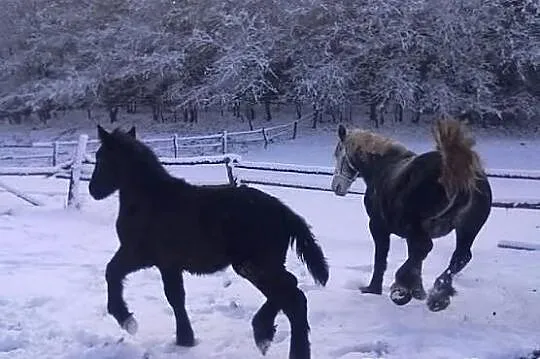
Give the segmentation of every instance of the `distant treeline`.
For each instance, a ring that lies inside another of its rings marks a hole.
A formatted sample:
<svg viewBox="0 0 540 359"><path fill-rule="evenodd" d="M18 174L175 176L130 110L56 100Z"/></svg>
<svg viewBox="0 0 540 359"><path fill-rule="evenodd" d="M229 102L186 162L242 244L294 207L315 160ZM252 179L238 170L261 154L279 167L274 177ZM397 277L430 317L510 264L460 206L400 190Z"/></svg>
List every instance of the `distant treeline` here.
<svg viewBox="0 0 540 359"><path fill-rule="evenodd" d="M415 122L425 115L452 114L485 124L513 120L538 121L540 114L540 6L539 0L475 0L459 1L437 0L132 0L2 0L4 15L0 27L0 116L17 123L34 114L46 122L53 112L62 109L87 109L90 117L94 107L106 108L113 122L120 107L135 112L137 106L151 106L155 121L161 121L164 111L188 121L196 121L198 108L217 105L251 114L250 106L259 105L265 109L265 117L271 118L270 103L284 103L313 111L316 117L326 112L339 119L347 118L350 105L361 105L369 108L371 120L378 123L383 113L391 113L395 121L402 121L405 112Z"/></svg>

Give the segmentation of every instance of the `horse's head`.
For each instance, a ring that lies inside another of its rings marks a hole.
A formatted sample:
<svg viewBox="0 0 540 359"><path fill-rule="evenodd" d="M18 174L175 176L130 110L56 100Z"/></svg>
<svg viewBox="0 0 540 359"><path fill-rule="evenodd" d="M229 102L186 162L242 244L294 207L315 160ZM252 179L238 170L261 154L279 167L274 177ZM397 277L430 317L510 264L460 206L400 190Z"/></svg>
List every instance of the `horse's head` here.
<svg viewBox="0 0 540 359"><path fill-rule="evenodd" d="M353 182L360 176L367 182L372 180L374 174L388 168L388 165L396 162L395 158L402 158L413 154L406 147L399 143L381 135L365 130L358 129L348 130L341 123L338 128L338 142L335 149L334 156L336 161L336 165L332 182L332 189L336 195L344 196L348 191Z"/></svg>
<svg viewBox="0 0 540 359"><path fill-rule="evenodd" d="M336 163L331 185L332 189L336 195L343 196L347 193L350 187L359 175L359 171L352 162L350 156L347 152L347 148L346 143L348 134L346 129L341 123L338 128L338 141L335 148L334 155Z"/></svg>
<svg viewBox="0 0 540 359"><path fill-rule="evenodd" d="M123 178L126 174L127 161L130 154L125 152L125 148L121 136L127 136L136 137L135 127L133 127L126 133L118 131L109 133L99 125L97 126L98 136L101 144L96 154L96 163L89 185L89 190L90 194L94 199L99 200L106 198L118 189Z"/></svg>

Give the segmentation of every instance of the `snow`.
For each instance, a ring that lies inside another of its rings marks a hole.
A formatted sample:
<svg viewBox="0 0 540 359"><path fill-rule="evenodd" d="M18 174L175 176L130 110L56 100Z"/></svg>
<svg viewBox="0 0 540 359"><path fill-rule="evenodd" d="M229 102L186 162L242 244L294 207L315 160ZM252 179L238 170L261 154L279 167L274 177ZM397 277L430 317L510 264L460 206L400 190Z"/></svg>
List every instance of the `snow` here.
<svg viewBox="0 0 540 359"><path fill-rule="evenodd" d="M86 183L82 184L82 210L65 210L68 185L66 180L52 178L1 176L1 180L44 202L45 207L33 207L4 191L0 191L0 358L20 359L35 358L91 359L186 358L261 358L252 338L250 320L264 300L256 289L229 269L211 276L185 276L187 308L199 344L190 349L175 347L174 342L174 316L164 296L159 273L153 268L128 276L124 297L140 325L134 337L120 328L106 310L105 266L118 246L114 227L118 196L95 202L88 196ZM497 247L498 242L504 240L539 244L540 218L537 211L495 209L473 245L473 260L454 281L458 293L444 312L429 312L424 302L413 301L402 308L393 304L387 294L395 271L406 258L406 246L403 240L393 237L382 296L361 294L357 288L370 280L373 248L361 195L341 197L325 192L257 186L281 199L309 221L330 263L330 279L326 287L317 287L306 270L292 252L286 265L297 277L308 299L313 359L399 359L407 358L428 359L511 359L531 352L539 346L540 310L539 271L540 251L521 251ZM267 150L253 148L242 156L245 160L332 166L333 133L320 131L315 135L302 135L296 140L270 145ZM540 169L540 142L528 138L523 146L516 139L493 138L478 145L489 168ZM424 285L429 291L435 279L446 267L454 247L454 234L437 240L424 265ZM495 197L530 198L540 193L539 181L492 179ZM223 164L191 167L178 166L170 171L191 181L227 180ZM290 334L288 321L280 313L276 337L265 358L287 358ZM432 142L418 135L405 138L407 144L422 149L431 148ZM311 176L302 175L309 183Z"/></svg>

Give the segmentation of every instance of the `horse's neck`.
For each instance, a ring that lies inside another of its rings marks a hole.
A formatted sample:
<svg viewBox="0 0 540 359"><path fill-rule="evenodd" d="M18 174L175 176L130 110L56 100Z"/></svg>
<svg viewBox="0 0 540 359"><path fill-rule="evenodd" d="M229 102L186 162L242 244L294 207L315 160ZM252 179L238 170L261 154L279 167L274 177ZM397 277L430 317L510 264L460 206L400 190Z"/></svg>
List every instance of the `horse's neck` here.
<svg viewBox="0 0 540 359"><path fill-rule="evenodd" d="M366 167L368 167L367 174L364 178L367 186L376 186L380 184L386 184L390 181L393 181L400 176L407 167L408 164L413 160L415 155L411 152L395 154L395 153L383 156L373 156L368 162Z"/></svg>
<svg viewBox="0 0 540 359"><path fill-rule="evenodd" d="M165 192L170 185L171 181L171 177L162 175L156 176L150 175L147 173L143 175L133 174L126 176L119 189L121 201L127 203L132 204L152 201L158 199L155 197L159 197L159 193Z"/></svg>
<svg viewBox="0 0 540 359"><path fill-rule="evenodd" d="M148 205L157 202L166 201L172 197L189 192L193 186L182 179L167 175L151 176L133 176L131 180L128 179L119 189L121 203L124 203L128 205Z"/></svg>

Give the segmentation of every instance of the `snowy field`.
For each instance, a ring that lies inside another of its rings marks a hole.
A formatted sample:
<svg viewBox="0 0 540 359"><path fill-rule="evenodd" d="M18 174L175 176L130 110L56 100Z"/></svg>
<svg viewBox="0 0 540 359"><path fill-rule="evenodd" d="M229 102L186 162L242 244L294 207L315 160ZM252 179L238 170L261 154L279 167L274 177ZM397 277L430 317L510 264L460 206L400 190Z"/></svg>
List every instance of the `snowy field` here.
<svg viewBox="0 0 540 359"><path fill-rule="evenodd" d="M106 310L105 266L118 246L114 226L117 207L117 196L98 203L87 196L87 185L83 184L84 205L80 212L63 209L68 182L55 179L4 177L4 181L46 202L46 207L33 208L6 192L0 190L0 359L50 358L77 359L262 358L253 342L250 321L264 299L257 290L230 270L207 277L186 276L187 307L199 344L191 350L174 346L174 316L165 299L158 270L150 269L132 274L126 284L125 299L139 321L139 332L133 337L120 329ZM287 267L296 274L308 298L313 359L375 359L514 359L540 348L540 251L519 251L497 248L499 239L540 244L540 211L494 209L473 247L473 260L454 281L458 293L447 310L436 313L429 312L424 302L414 301L403 307L395 306L387 296L396 269L407 258L404 240L393 239L383 296L363 295L356 289L368 281L371 276L373 249L361 196L338 197L329 193L258 186L264 190L279 197L309 221L330 262L330 280L326 288L316 287L304 268L292 253ZM249 160L332 166L333 133L329 130L310 135L305 133L296 141L272 145L266 150L255 148L242 155ZM540 169L540 140L488 137L477 146L489 168ZM454 233L438 240L425 263L424 285L430 289L434 279L447 265L454 246ZM495 198L540 198L540 184L529 181L493 180ZM276 338L265 358L287 358L289 340L289 324L280 313ZM173 171L189 180L225 180L222 167L198 167ZM432 139L426 133L404 133L402 140L416 150L432 148Z"/></svg>

